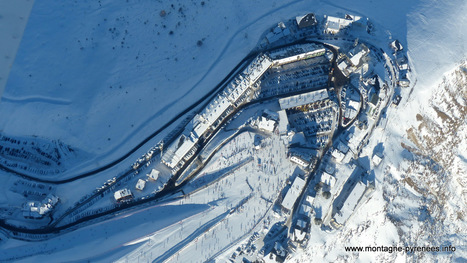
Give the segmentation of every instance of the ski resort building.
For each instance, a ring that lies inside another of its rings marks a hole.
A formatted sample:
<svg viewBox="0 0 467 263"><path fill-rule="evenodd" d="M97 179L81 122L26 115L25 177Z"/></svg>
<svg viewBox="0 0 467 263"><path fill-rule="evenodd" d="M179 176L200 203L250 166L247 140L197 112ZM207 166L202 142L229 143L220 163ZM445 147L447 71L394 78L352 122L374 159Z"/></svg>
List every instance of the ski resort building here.
<svg viewBox="0 0 467 263"><path fill-rule="evenodd" d="M278 126L279 134L282 136L287 134L289 129L289 124L287 115L285 111L286 110L282 110L278 112L279 116L279 121Z"/></svg>
<svg viewBox="0 0 467 263"><path fill-rule="evenodd" d="M149 174L147 174L148 178L154 181L157 181L159 177L160 173L158 170L154 169L153 168Z"/></svg>
<svg viewBox="0 0 467 263"><path fill-rule="evenodd" d="M296 201L302 190L305 185L305 181L299 177L297 176L294 181L290 189L289 189L282 202L282 206L287 212L291 211Z"/></svg>
<svg viewBox="0 0 467 263"><path fill-rule="evenodd" d="M367 46L363 44L359 44L351 50L349 51L349 55L350 61L354 67L358 68L363 64L363 60L370 52L370 51Z"/></svg>
<svg viewBox="0 0 467 263"><path fill-rule="evenodd" d="M42 202L34 201L30 201L26 202L23 206L23 216L26 218L35 219L39 219L50 213L57 204L59 202L59 198L55 195L49 194Z"/></svg>
<svg viewBox="0 0 467 263"><path fill-rule="evenodd" d="M273 43L277 41L282 38L289 36L291 33L289 28L287 28L283 22L279 22L278 25L267 34L266 35L266 39L269 44Z"/></svg>
<svg viewBox="0 0 467 263"><path fill-rule="evenodd" d="M336 34L342 29L349 26L350 25L354 22L361 20L361 18L362 17L345 14L345 18L340 18L329 16L327 16L326 21L325 29L325 33L332 34Z"/></svg>
<svg viewBox="0 0 467 263"><path fill-rule="evenodd" d="M289 109L297 107L308 104L311 104L318 101L324 100L329 98L328 93L326 89L321 89L323 90L319 90L306 93L293 96L280 99L279 98L279 103L282 110Z"/></svg>
<svg viewBox="0 0 467 263"><path fill-rule="evenodd" d="M132 199L133 198L133 194L132 193L129 189L125 188L115 192L114 195L115 200L118 202L127 201Z"/></svg>
<svg viewBox="0 0 467 263"><path fill-rule="evenodd" d="M138 179L137 183L136 184L135 188L140 191L144 190L146 183L146 181L142 179Z"/></svg>
<svg viewBox="0 0 467 263"><path fill-rule="evenodd" d="M325 54L326 50L323 46L315 44L308 43L306 44L300 44L286 47L277 49L270 52L269 55L274 62L273 66L278 66L305 59L321 56Z"/></svg>
<svg viewBox="0 0 467 263"><path fill-rule="evenodd" d="M334 216L333 221L333 225L338 228L342 227L354 212L359 204L367 189L367 187L362 181L358 181L353 188L343 203L341 208Z"/></svg>
<svg viewBox="0 0 467 263"><path fill-rule="evenodd" d="M372 162L375 166L379 166L380 162L381 164L382 158L382 154L378 153L375 153L372 158Z"/></svg>
<svg viewBox="0 0 467 263"><path fill-rule="evenodd" d="M271 133L273 132L275 128L276 122L273 120L268 119L262 116L261 116L258 121L258 128L261 130L266 131Z"/></svg>
<svg viewBox="0 0 467 263"><path fill-rule="evenodd" d="M197 145L196 145L198 138L193 138L191 132L188 136L184 134L180 135L174 143L169 146L162 158L162 160L165 164L171 168L175 168L179 164L183 165L182 161L186 161L194 154L197 149Z"/></svg>

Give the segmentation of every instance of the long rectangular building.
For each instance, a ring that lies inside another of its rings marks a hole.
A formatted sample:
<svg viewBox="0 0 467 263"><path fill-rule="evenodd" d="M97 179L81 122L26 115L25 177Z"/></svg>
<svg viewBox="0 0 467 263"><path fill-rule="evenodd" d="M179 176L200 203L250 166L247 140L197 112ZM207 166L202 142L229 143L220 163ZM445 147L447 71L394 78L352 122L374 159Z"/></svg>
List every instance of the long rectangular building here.
<svg viewBox="0 0 467 263"><path fill-rule="evenodd" d="M301 106L304 105L313 103L318 101L327 99L329 98L328 93L326 89L322 89L320 90L314 91L306 93L280 99L279 100L280 108L283 110Z"/></svg>
<svg viewBox="0 0 467 263"><path fill-rule="evenodd" d="M277 66L301 60L320 56L325 54L326 50L323 46L309 43L305 44L299 44L287 47L281 48L271 51L269 55L273 61L273 66Z"/></svg>

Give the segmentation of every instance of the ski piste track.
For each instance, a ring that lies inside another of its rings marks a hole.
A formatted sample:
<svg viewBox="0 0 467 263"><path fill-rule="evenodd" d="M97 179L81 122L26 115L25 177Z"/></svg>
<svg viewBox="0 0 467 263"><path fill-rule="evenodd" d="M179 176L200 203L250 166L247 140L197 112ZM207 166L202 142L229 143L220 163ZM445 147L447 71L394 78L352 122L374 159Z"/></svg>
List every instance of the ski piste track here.
<svg viewBox="0 0 467 263"><path fill-rule="evenodd" d="M60 226L55 226L61 221L58 220L52 223L53 218L48 226L36 229L28 229L8 224L4 220L0 220L0 226L3 233L13 238L27 240L36 240L36 241L48 239L64 231L68 232L78 229L82 224L87 222L92 224L106 219L110 216L120 212L129 211L148 205L154 206L160 205L160 202L167 202L182 198L185 194L171 197L169 196L180 192L180 189L190 180L186 180L180 184L174 185L177 179L174 175L168 182L166 187L161 191L150 197L143 200L137 200L130 203L123 203L112 209L95 214L83 217L71 223ZM334 69L337 69L336 63L337 51L334 46L320 41L305 38L294 42L257 51L251 52L232 69L226 77L205 95L185 109L142 141L124 155L108 164L94 170L80 174L74 177L61 180L49 180L38 178L12 170L0 164L1 169L20 177L39 182L53 184L63 184L91 176L108 169L128 158L152 139L180 119L202 104L204 106L208 104L211 98L215 96L233 77L258 55L278 48L307 43L321 44L331 50L334 54L331 64ZM247 106L261 102L273 98L267 98L260 100L254 100L239 107L229 116L231 117ZM171 140L167 141L163 142L169 144L183 131L184 125L176 131L170 133ZM134 172L133 168L129 167L118 176L116 182ZM70 214L76 209L87 203L85 201L70 211L65 212L60 218L64 218ZM21 234L39 235L35 238L22 237ZM88 198L89 201L101 194L101 191ZM336 134L340 134L344 130L340 126ZM286 94L282 96L289 96L295 94ZM384 53L383 49L379 49L380 52ZM297 93L302 93L306 91L301 91ZM157 151L154 156L158 154Z"/></svg>

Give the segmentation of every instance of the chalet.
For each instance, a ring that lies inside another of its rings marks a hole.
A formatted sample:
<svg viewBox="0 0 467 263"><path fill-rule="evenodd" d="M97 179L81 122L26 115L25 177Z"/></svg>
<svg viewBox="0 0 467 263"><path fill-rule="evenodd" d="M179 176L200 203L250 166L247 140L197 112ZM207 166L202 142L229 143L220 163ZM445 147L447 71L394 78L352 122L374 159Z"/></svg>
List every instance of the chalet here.
<svg viewBox="0 0 467 263"><path fill-rule="evenodd" d="M142 179L138 179L137 183L136 184L135 188L140 191L144 190L146 183L146 181Z"/></svg>
<svg viewBox="0 0 467 263"><path fill-rule="evenodd" d="M372 158L372 161L375 166L379 166L380 162L381 164L382 158L382 154L378 153L375 153Z"/></svg>
<svg viewBox="0 0 467 263"><path fill-rule="evenodd" d="M133 199L133 195L131 191L129 189L125 188L115 192L114 195L115 200L118 202L128 201L132 199Z"/></svg>
<svg viewBox="0 0 467 263"><path fill-rule="evenodd" d="M150 180L157 181L159 177L160 173L158 170L154 169L153 168L149 174L147 174L147 175Z"/></svg>

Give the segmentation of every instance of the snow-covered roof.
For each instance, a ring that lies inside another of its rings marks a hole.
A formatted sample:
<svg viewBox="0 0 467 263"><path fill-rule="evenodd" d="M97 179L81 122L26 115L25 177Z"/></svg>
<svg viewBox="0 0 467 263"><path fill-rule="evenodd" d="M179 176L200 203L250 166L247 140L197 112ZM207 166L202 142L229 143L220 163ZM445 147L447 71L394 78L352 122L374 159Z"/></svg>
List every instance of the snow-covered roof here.
<svg viewBox="0 0 467 263"><path fill-rule="evenodd" d="M366 189L366 187L364 183L360 181L357 182L359 183L357 183L349 194L344 203L341 209L334 217L337 223L342 224L340 225L344 224L354 211Z"/></svg>
<svg viewBox="0 0 467 263"><path fill-rule="evenodd" d="M356 110L358 110L360 107L360 103L359 101L349 100L348 103L348 107L350 107Z"/></svg>
<svg viewBox="0 0 467 263"><path fill-rule="evenodd" d="M194 141L191 137L184 135L186 134L182 134L172 143L165 153L162 158L163 160L169 167L174 168L185 156L194 146L197 141L198 140Z"/></svg>
<svg viewBox="0 0 467 263"><path fill-rule="evenodd" d="M248 67L243 71L243 75L249 80L249 85L251 85L257 81L272 64L272 59L267 56L263 54L258 56L248 65Z"/></svg>
<svg viewBox="0 0 467 263"><path fill-rule="evenodd" d="M52 211L55 205L59 202L59 198L53 194L49 194L41 201L43 202L34 201L30 201L24 204L23 209L23 216L28 217L36 218L40 218Z"/></svg>
<svg viewBox="0 0 467 263"><path fill-rule="evenodd" d="M218 95L212 102L205 108L201 114L208 122L209 124L213 124L225 111L231 104L227 98L221 95Z"/></svg>
<svg viewBox="0 0 467 263"><path fill-rule="evenodd" d="M286 110L282 110L278 112L279 116L279 120L278 129L280 134L286 134L288 130L288 126L289 124L287 115L285 111Z"/></svg>
<svg viewBox="0 0 467 263"><path fill-rule="evenodd" d="M358 21L362 18L358 16L349 15L345 15L347 16L344 18L340 18L329 16L327 16L326 29L332 33L336 33L341 29L348 26L353 23L353 22Z"/></svg>
<svg viewBox="0 0 467 263"><path fill-rule="evenodd" d="M332 20L328 20L327 25L327 29L332 32L338 32L340 29L340 23Z"/></svg>
<svg viewBox="0 0 467 263"><path fill-rule="evenodd" d="M280 99L279 98L279 103L282 110L287 109L288 109L300 106L313 103L318 101L323 100L328 98L328 93L326 89L321 89L323 90L319 90L306 93L293 96Z"/></svg>
<svg viewBox="0 0 467 263"><path fill-rule="evenodd" d="M275 127L275 121L266 119L265 117L260 117L260 119L258 123L258 128L269 132L273 132L273 131Z"/></svg>
<svg viewBox="0 0 467 263"><path fill-rule="evenodd" d="M359 65L360 61L360 60L365 54L365 52L363 51L361 51L359 52L350 58L351 63L355 66Z"/></svg>
<svg viewBox="0 0 467 263"><path fill-rule="evenodd" d="M350 51L349 54L350 59L351 63L355 66L358 66L360 63L361 58L367 55L370 51L364 44L359 44Z"/></svg>
<svg viewBox="0 0 467 263"><path fill-rule="evenodd" d="M273 61L275 66L281 65L293 62L303 59L305 59L320 56L325 54L326 50L323 46L315 44L308 43L306 44L299 44L280 48L270 51L269 55Z"/></svg>
<svg viewBox="0 0 467 263"><path fill-rule="evenodd" d="M160 172L158 170L154 169L152 169L150 173L150 174L147 175L149 178L155 181L159 178Z"/></svg>
<svg viewBox="0 0 467 263"><path fill-rule="evenodd" d="M142 190L141 191L145 188L146 182L146 181L142 179L138 179L137 184L136 182L136 187L134 187L138 190Z"/></svg>
<svg viewBox="0 0 467 263"><path fill-rule="evenodd" d="M354 108L349 107L347 108L346 109L344 113L344 117L350 119L354 117L357 113L357 109L356 111Z"/></svg>
<svg viewBox="0 0 467 263"><path fill-rule="evenodd" d="M299 177L296 177L291 187L288 191L282 202L282 206L287 210L291 210L296 200L299 195L305 184L305 181Z"/></svg>
<svg viewBox="0 0 467 263"><path fill-rule="evenodd" d="M338 68L342 71L346 69L348 66L346 60L344 60L338 64Z"/></svg>
<svg viewBox="0 0 467 263"><path fill-rule="evenodd" d="M275 49L269 52L269 57L273 60L279 60L284 58L293 57L294 57L301 54L305 54L318 51L325 51L324 47L323 46L311 43L308 43L304 44L298 44L290 46Z"/></svg>
<svg viewBox="0 0 467 263"><path fill-rule="evenodd" d="M129 189L125 188L115 192L114 195L115 200L119 201L120 200L126 198L133 196L132 195L131 191Z"/></svg>
<svg viewBox="0 0 467 263"><path fill-rule="evenodd" d="M403 49L403 47L401 43L396 39L397 40L395 40L390 44L391 48L392 48L396 51L404 50Z"/></svg>
<svg viewBox="0 0 467 263"><path fill-rule="evenodd" d="M204 121L199 121L195 126L193 130L193 133L196 138L198 138L202 136L206 131L208 128L209 130L210 124L208 122L203 120Z"/></svg>
<svg viewBox="0 0 467 263"><path fill-rule="evenodd" d="M300 165L300 166L304 166L305 167L309 166L310 162L306 160L299 156L292 155L290 158L291 161Z"/></svg>
<svg viewBox="0 0 467 263"><path fill-rule="evenodd" d="M306 231L301 230L299 229L295 229L294 232L295 240L299 242L303 241L306 236Z"/></svg>
<svg viewBox="0 0 467 263"><path fill-rule="evenodd" d="M373 154L372 161L374 164L375 165L377 166L381 163L382 159L381 157L376 154L374 156Z"/></svg>
<svg viewBox="0 0 467 263"><path fill-rule="evenodd" d="M335 158L336 162L341 163L345 156L345 154L340 151L336 149L334 149L331 154Z"/></svg>

